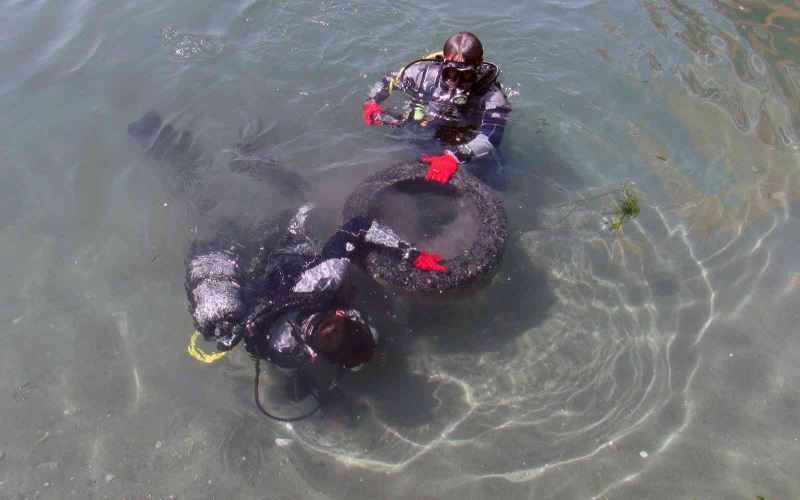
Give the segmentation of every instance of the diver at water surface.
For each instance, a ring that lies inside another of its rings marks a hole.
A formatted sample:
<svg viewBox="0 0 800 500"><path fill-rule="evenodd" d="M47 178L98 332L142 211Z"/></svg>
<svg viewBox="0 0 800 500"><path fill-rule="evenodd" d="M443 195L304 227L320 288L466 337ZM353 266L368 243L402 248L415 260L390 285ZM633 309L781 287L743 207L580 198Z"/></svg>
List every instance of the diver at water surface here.
<svg viewBox="0 0 800 500"><path fill-rule="evenodd" d="M420 157L422 161L430 166L425 179L446 184L459 166L490 154L499 147L510 108L508 101L497 79L500 71L495 64L483 61L483 45L473 33L460 32L453 35L445 42L442 53L411 62L395 74L388 75L372 87L363 106L365 124L369 126L380 125L398 126L413 124L423 127L436 127L436 137L448 148L442 154ZM405 116L385 111L380 104L388 98L394 89L399 89L411 97L410 108Z"/></svg>

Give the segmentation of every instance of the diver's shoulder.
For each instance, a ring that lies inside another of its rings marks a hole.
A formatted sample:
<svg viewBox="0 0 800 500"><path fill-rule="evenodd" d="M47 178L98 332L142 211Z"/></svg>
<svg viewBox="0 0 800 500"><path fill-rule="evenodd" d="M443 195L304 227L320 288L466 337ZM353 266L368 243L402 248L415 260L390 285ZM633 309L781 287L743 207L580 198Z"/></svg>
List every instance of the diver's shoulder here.
<svg viewBox="0 0 800 500"><path fill-rule="evenodd" d="M493 82L487 89L482 98L485 107L489 108L506 107L510 107L508 99L500 82Z"/></svg>

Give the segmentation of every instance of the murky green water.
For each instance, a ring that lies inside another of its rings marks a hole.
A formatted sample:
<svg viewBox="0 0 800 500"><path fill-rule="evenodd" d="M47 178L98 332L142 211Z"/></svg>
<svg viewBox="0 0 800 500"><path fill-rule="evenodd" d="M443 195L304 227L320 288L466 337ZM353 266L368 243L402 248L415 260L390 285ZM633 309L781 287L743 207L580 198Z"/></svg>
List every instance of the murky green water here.
<svg viewBox="0 0 800 500"><path fill-rule="evenodd" d="M103 2L15 0L1 3L0 36L0 330L0 498L434 498L800 498L800 385L798 325L800 220L800 5L791 1L563 1L446 6L420 2ZM449 33L466 28L478 33L512 92L513 113L500 158L512 238L500 270L491 282L473 293L425 304L413 297L387 295L364 280L359 298L382 331L381 354L363 371L343 381L343 396L317 417L289 426L262 419L252 403L252 364L241 351L214 365L202 365L185 354L191 324L183 288L183 261L191 239L233 217L252 222L305 201L273 184L233 173L226 167L241 127L263 121L276 163L307 176L330 231L349 192L368 174L436 148L396 131L362 126L359 107L369 83L409 60L437 49ZM174 171L144 156L125 133L126 125L151 108L192 133L201 180L186 196L177 196ZM565 219L565 204L618 186L631 181L645 194L641 216L621 233L602 231L601 217L613 208L609 200L583 206ZM206 220L198 220L196 205L211 207Z"/></svg>

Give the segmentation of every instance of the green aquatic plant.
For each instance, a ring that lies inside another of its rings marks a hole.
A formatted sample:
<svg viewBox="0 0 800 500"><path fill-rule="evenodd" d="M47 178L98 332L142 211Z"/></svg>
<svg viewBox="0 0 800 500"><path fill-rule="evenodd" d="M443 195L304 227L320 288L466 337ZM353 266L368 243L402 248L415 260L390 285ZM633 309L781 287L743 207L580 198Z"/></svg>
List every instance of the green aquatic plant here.
<svg viewBox="0 0 800 500"><path fill-rule="evenodd" d="M622 193L622 198L617 200L618 205L618 209L611 214L614 218L606 223L609 230L620 230L623 224L628 221L636 218L640 214L639 193L635 190L628 186L623 185L617 192Z"/></svg>
<svg viewBox="0 0 800 500"><path fill-rule="evenodd" d="M606 217L603 217L603 222L607 229L611 231L621 230L624 223L634 219L640 214L640 193L631 187L632 183L623 183L623 185L619 188L597 194L581 200L559 206L570 209L557 223L556 227L569 217L578 208L599 199L617 194L622 194L621 198L616 199L617 205L617 209L608 215L613 216L610 220Z"/></svg>

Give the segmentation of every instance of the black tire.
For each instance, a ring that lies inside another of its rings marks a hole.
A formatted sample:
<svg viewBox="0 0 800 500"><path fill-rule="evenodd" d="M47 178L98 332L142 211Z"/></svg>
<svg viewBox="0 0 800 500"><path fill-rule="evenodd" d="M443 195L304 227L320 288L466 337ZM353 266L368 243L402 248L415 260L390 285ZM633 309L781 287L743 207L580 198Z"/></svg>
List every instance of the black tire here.
<svg viewBox="0 0 800 500"><path fill-rule="evenodd" d="M380 282L413 291L421 291L437 293L466 288L484 278L497 266L502 255L507 237L507 216L501 200L489 186L462 168L457 170L447 185L441 185L442 189L450 190L472 202L477 209L480 221L477 237L470 248L462 254L443 263L449 271L445 273L421 271L404 262L394 253L378 249L372 250L365 256L365 266L374 279ZM393 166L370 177L357 187L347 200L344 210L345 221L357 216L371 217L375 213L383 191L399 184L415 182L427 182L424 177L428 167L420 163L404 163Z"/></svg>

